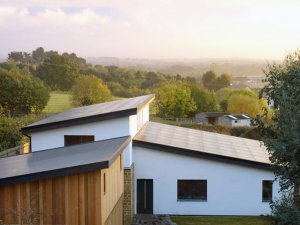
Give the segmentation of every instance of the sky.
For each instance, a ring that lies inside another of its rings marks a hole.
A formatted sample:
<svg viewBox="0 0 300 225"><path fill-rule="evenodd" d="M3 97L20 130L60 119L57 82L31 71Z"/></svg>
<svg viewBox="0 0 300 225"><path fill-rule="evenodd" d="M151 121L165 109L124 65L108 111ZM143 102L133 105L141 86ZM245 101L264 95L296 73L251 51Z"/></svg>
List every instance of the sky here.
<svg viewBox="0 0 300 225"><path fill-rule="evenodd" d="M73 52L82 57L107 57L161 59L239 58L250 59L277 60L300 47L300 0L294 0L203 0L67 0L0 0L0 58L6 58L8 53L12 51L25 51L29 52L41 46L48 50L56 50L60 52Z"/></svg>

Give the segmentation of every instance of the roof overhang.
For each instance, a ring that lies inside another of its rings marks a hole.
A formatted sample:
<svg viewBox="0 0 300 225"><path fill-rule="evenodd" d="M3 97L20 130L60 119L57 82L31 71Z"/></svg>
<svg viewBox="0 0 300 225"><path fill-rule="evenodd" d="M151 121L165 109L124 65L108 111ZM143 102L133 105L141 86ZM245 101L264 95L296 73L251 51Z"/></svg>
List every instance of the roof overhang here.
<svg viewBox="0 0 300 225"><path fill-rule="evenodd" d="M79 118L50 123L33 126L25 127L21 128L21 132L25 135L30 135L31 133L60 128L79 125L88 123L92 123L98 121L108 120L111 119L124 117L129 116L136 114L138 111L135 107L135 109L124 110L122 111L114 112L103 114L86 117Z"/></svg>
<svg viewBox="0 0 300 225"><path fill-rule="evenodd" d="M21 128L21 132L25 135L29 135L32 133L49 130L54 129L85 124L90 123L112 119L125 117L137 114L140 111L147 105L151 103L155 98L155 95L149 95L149 96L144 102L137 106L137 107L124 110L114 111L113 112L105 113L89 116L80 117L72 119L63 120L55 122L40 124L35 125L31 125Z"/></svg>

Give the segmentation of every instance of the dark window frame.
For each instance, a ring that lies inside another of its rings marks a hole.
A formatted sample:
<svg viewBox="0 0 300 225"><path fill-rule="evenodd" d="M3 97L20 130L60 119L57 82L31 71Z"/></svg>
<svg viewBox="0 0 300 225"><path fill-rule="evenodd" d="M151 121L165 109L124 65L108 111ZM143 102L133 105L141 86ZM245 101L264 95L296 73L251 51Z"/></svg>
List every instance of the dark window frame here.
<svg viewBox="0 0 300 225"><path fill-rule="evenodd" d="M69 146L79 144L94 142L95 140L95 135L64 135L64 146ZM68 144L67 138L71 138L69 137L76 137L81 139L81 140L77 142L79 143L72 144ZM83 138L87 138L88 137L92 139L91 141L84 141Z"/></svg>
<svg viewBox="0 0 300 225"><path fill-rule="evenodd" d="M207 180L205 179L178 179L177 182L177 200L180 201L207 201ZM188 188L191 190L184 190L184 188ZM185 192L187 192L185 196L182 194ZM203 189L198 189L198 188L202 188Z"/></svg>
<svg viewBox="0 0 300 225"><path fill-rule="evenodd" d="M264 202L268 202L272 201L273 197L273 181L271 180L263 180L262 183L262 201Z"/></svg>

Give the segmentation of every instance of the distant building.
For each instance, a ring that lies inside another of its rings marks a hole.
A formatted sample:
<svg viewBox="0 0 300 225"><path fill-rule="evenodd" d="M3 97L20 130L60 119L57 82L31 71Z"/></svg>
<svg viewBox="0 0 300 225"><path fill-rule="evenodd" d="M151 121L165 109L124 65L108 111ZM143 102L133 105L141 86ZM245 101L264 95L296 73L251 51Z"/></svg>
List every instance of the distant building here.
<svg viewBox="0 0 300 225"><path fill-rule="evenodd" d="M251 126L251 118L249 115L243 114L232 114L224 112L202 112L204 113L200 113L196 114L195 119L196 123L201 124L221 125L230 126L230 127L245 126Z"/></svg>
<svg viewBox="0 0 300 225"><path fill-rule="evenodd" d="M229 113L219 112L204 112L202 113L197 113L195 117L196 123L201 124L209 124L214 125L219 123L219 118L226 115L230 115Z"/></svg>
<svg viewBox="0 0 300 225"><path fill-rule="evenodd" d="M248 89L250 89L248 85L242 84L233 84L229 87L233 90Z"/></svg>
<svg viewBox="0 0 300 225"><path fill-rule="evenodd" d="M243 114L234 114L232 115L225 115L219 118L219 124L227 126L235 127L242 126L251 126L251 117L249 115Z"/></svg>

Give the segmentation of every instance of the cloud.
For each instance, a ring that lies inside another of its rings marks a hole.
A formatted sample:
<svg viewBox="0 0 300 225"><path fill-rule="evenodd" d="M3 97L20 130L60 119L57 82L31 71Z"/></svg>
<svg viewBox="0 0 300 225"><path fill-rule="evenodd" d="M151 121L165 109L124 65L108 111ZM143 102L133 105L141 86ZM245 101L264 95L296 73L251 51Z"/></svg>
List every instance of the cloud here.
<svg viewBox="0 0 300 225"><path fill-rule="evenodd" d="M220 57L281 58L285 51L299 47L300 31L295 23L300 20L300 15L298 11L300 4L298 0L254 0L250 1L230 0L154 0L150 1L132 0L123 1L115 0L31 0L24 1L16 0L1 0L0 15L0 26L1 36L0 49L5 52L17 50L21 47L29 51L41 45L48 49L64 51L74 51L83 56L114 56L152 58L187 58Z"/></svg>
<svg viewBox="0 0 300 225"><path fill-rule="evenodd" d="M13 16L14 15L16 11L15 7L7 6L0 6L0 26L4 24L6 20L9 16Z"/></svg>
<svg viewBox="0 0 300 225"><path fill-rule="evenodd" d="M72 26L82 26L103 25L109 23L109 17L106 15L102 15L97 13L90 8L86 8L82 9L78 12L67 13L63 9L59 8L46 8L38 12L34 15L30 14L28 8L24 7L23 8L9 7L0 7L0 25L14 25L17 27L15 28L31 26L40 27L63 26L67 27Z"/></svg>

